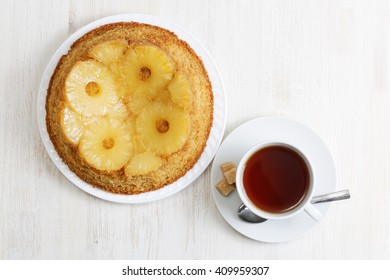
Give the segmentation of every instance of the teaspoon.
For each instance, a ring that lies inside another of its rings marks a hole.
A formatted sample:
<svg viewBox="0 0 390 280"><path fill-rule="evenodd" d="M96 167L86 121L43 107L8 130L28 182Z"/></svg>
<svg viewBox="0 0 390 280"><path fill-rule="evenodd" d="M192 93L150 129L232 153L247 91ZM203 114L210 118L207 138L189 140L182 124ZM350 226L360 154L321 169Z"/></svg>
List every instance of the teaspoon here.
<svg viewBox="0 0 390 280"><path fill-rule="evenodd" d="M340 191L327 194L317 196L312 198L311 202L312 204L328 202L340 200L349 199L350 195L349 190L344 190ZM266 221L267 219L262 218L253 213L245 204L241 204L239 208L237 213L240 219L241 219L247 222L254 223L261 223Z"/></svg>

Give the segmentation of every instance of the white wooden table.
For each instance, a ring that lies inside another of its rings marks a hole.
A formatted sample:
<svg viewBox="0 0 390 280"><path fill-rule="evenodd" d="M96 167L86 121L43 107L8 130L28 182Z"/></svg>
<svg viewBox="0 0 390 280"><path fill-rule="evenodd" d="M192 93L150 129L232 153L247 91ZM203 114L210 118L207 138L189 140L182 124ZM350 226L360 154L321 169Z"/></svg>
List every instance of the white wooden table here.
<svg viewBox="0 0 390 280"><path fill-rule="evenodd" d="M390 259L390 6L388 1L313 1L207 1L75 1L14 1L0 0L0 259L362 259ZM120 13L144 13L163 17L180 25L197 37L211 53L219 67L227 89L228 112L226 135L243 122L259 116L282 115L299 119L314 129L327 143L337 163L338 189L351 189L351 201L335 204L321 223L303 237L286 243L266 244L245 238L226 224L215 205L210 190L210 167L197 181L180 193L161 201L140 205L122 205L106 202L85 194L62 176L48 157L39 137L36 118L36 99L43 69L58 46L72 33L84 25L99 18Z"/></svg>

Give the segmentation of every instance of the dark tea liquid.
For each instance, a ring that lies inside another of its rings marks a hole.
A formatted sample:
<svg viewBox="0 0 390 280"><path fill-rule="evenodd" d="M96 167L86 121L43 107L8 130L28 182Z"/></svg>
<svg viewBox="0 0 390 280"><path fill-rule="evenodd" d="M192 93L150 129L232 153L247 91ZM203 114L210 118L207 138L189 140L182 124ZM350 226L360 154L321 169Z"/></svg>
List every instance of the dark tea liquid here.
<svg viewBox="0 0 390 280"><path fill-rule="evenodd" d="M272 213L282 213L291 210L303 200L309 188L310 180L310 175L308 167L303 158L295 151L287 147L275 145L261 149L251 156L246 163L243 176L243 184L248 198L261 210Z"/></svg>

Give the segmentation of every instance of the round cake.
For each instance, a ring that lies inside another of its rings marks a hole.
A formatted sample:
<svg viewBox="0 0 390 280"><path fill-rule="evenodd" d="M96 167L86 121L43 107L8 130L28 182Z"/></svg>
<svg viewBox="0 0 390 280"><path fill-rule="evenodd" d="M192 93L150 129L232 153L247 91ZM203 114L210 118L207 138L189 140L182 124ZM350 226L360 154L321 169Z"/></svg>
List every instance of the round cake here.
<svg viewBox="0 0 390 280"><path fill-rule="evenodd" d="M166 29L151 25L133 22L122 22L104 25L89 32L76 41L71 47L67 54L61 57L51 78L46 97L46 125L51 140L57 152L69 169L87 183L110 192L124 194L137 194L159 189L176 181L194 166L205 148L213 120L213 96L211 84L206 70L201 60L188 44Z"/></svg>

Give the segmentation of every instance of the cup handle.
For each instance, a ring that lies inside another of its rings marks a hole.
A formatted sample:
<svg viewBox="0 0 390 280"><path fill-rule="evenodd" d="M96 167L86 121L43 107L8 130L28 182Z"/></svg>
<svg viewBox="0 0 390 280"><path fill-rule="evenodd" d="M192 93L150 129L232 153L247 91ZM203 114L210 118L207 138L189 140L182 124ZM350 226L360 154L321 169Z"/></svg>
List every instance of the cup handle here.
<svg viewBox="0 0 390 280"><path fill-rule="evenodd" d="M321 212L315 207L310 203L308 204L307 205L305 209L304 209L306 213L310 215L315 221L319 221L322 217L323 216Z"/></svg>

